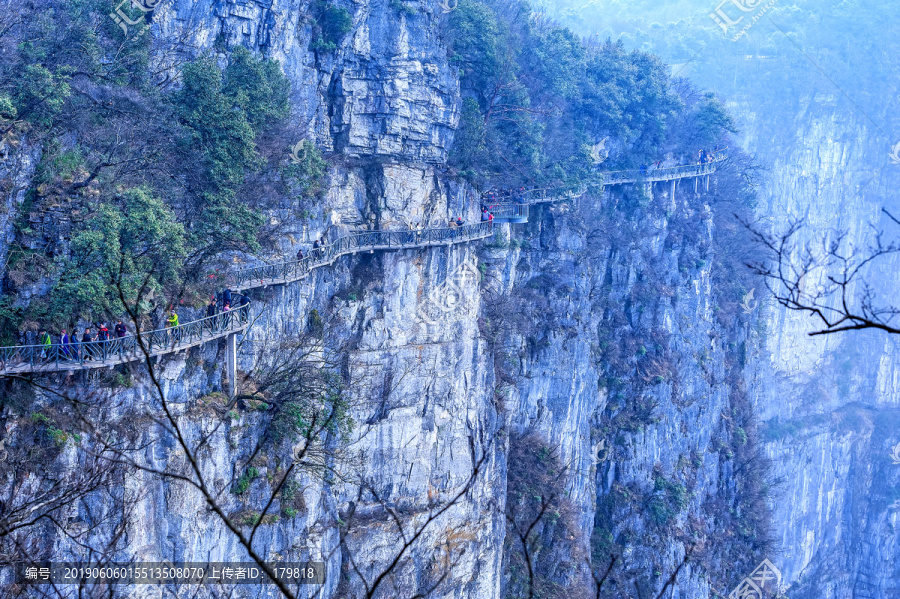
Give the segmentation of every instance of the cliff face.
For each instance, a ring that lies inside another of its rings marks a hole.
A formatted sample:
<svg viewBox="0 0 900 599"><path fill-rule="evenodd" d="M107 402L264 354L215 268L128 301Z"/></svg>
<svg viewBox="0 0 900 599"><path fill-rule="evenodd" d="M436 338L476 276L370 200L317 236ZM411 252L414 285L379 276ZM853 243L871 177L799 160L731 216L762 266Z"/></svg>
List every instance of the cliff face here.
<svg viewBox="0 0 900 599"><path fill-rule="evenodd" d="M876 228L885 231L884 241L896 240L897 226L881 212L882 207L897 215L896 191L900 175L896 157L897 106L894 63L888 58L897 54L895 37L884 34L883 22L896 19L894 5L864 1L812 10L795 3L746 3L742 24L731 28L726 40L706 8L676 3L584 2L550 1L550 12L584 35L607 31L614 39L621 35L627 46L651 49L673 65L673 71L720 95L737 121L739 143L760 165L758 218L780 232L796 219L806 219L797 239L799 249L806 243L817 253L843 232L847 250L865 251L873 242ZM764 302L759 306L765 350L750 362L747 384L773 470L772 500L773 524L780 548L767 556L781 569L789 597L892 597L897 595L897 505L900 471L889 455L900 440L896 394L897 342L891 335L851 332L833 336L808 337L818 322ZM863 273L880 301L896 304L896 256L886 256L879 266ZM734 43L732 34L749 22L753 27ZM727 5L722 11L737 20L739 12ZM864 290L860 283L850 290L857 295ZM822 282L810 280L810 290Z"/></svg>
<svg viewBox="0 0 900 599"><path fill-rule="evenodd" d="M756 556L744 551L759 516L741 513L753 500L734 475L755 440L743 392L741 352L752 357L757 334L747 318L726 305L713 273L727 267L716 255L715 211L684 182L671 197L668 186L648 189L646 194L614 190L570 204L536 207L528 226L501 226L493 243L354 256L317 270L305 281L254 292L256 321L239 342L239 369L248 374L274 359L272 352L325 323L321 352L339 354L341 372L357 383L349 390L355 427L342 455L356 479L303 472L290 504L296 515L263 525L254 542L260 554L275 560L327 560L328 582L303 596L350 597L362 587L348 572L352 561L370 582L398 554L398 521L408 535L464 488L477 465L478 476L465 494L425 529L382 592L402 598L434 588L433 597L500 598L517 580L503 564L512 560L507 525L509 482L511 445L535 435L558 453L568 510L562 524L542 532L554 544L542 554L541 577L564 588L589 589L588 556L601 571L613 552L623 553L622 584L658 589L691 546L705 562L683 568L677 582L681 596L703 599L751 571ZM458 118L458 87L439 37L439 6L421 6L411 13L385 1L350 4L354 26L334 55L310 53L312 27L297 1L228 3L203 1L159 7L154 15L153 35L173 40L185 35L202 51L221 42L246 44L279 60L291 81L297 122L342 160L332 169L326 199L310 221L274 207L271 216L286 226L281 250L292 255L303 236L367 224L389 229L460 214L470 221L477 218L469 190L428 164L444 162ZM92 529L93 541L113 539L121 560L241 561L247 553L188 485L138 473L122 479L122 491L131 501L131 516ZM262 510L274 476L287 466L294 447L285 439L255 457L264 417L245 404L213 435L200 467L228 513L240 517ZM209 344L164 361L160 381L165 398L176 406L185 437L195 440L214 427L225 347ZM147 446L140 458L151 470L185 468L184 453L159 441L158 406L141 376L133 388L109 387L101 415ZM56 559L85 559L78 541L54 537L42 548ZM244 494L229 493L228 483L248 461L257 471ZM78 464L86 458L74 443L58 453L57 466ZM85 501L94 513L110 512L118 499L97 494ZM456 285L455 308L429 306L452 284ZM8 424L10 445L25 444L26 425ZM54 399L39 394L30 410L48 408ZM75 380L77 394L98 386ZM422 311L441 316L426 323ZM73 518L87 518L73 505Z"/></svg>
<svg viewBox="0 0 900 599"><path fill-rule="evenodd" d="M890 597L897 593L897 494L900 472L889 456L898 441L897 342L892 336L874 333L850 333L812 338L806 335L814 324L806 317L771 308L765 310L770 358L757 367L755 400L769 432L767 448L780 482L774 498L775 523L781 537L782 555L778 559L792 588L790 597ZM803 99L793 127L784 129L774 144L772 125L765 125L758 115L759 106L736 102L737 111L747 116L749 145L772 160L762 212L778 223L806 217L808 226L801 240L820 248L822 236L833 239L843 230L851 246L865 250L873 241L873 227L884 228L890 237L894 230L880 212L883 206L894 213L897 205L890 190L896 183L896 167L887 161L888 146L863 115L840 100L837 93L824 89ZM896 257L889 257L877 268L864 273L882 299L896 298ZM871 169L871 164L885 164L881 169ZM862 293L861 283L852 292Z"/></svg>
<svg viewBox="0 0 900 599"><path fill-rule="evenodd" d="M310 52L314 23L309 4L298 0L276 0L266 3L238 0L223 2L202 0L159 7L154 13L153 34L169 40L181 39L199 49L210 49L219 44L252 46L279 61L293 84L292 97L296 121L325 150L337 150L347 157L374 156L412 162L441 163L445 160L459 116L458 81L447 62L446 51L439 38L441 13L439 4L416 6L379 0L345 4L353 18L352 28L335 52Z"/></svg>

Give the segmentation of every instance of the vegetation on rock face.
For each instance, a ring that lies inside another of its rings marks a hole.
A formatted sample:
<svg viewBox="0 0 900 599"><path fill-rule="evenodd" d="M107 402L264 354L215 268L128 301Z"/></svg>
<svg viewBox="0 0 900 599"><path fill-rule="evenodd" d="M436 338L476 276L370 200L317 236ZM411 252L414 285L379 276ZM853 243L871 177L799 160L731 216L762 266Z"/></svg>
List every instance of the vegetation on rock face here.
<svg viewBox="0 0 900 599"><path fill-rule="evenodd" d="M707 143L734 127L712 98L699 107L696 117L705 138L692 140L674 126L685 102L671 82L666 65L653 55L637 51L627 52L621 43L585 43L570 31L532 14L525 3L496 5L493 1L462 0L450 16L450 62L458 67L464 99L459 129L450 160L463 174L480 183L539 185L556 184L575 186L592 181L591 149L608 140L609 167L633 167L658 160L667 150L677 154L696 151L697 143Z"/></svg>
<svg viewBox="0 0 900 599"><path fill-rule="evenodd" d="M265 90L280 92L282 73L255 64L245 49L234 53L238 61L228 66L224 78L214 59L204 57L186 65L183 71L183 86L174 96L175 110L185 130L178 143L179 149L187 154L186 159L198 158L192 155L195 148L201 148L200 167L191 181L192 192L199 199L189 217L188 228L198 242L213 250L244 246L251 250L257 249L255 233L262 221L259 215L238 200L237 193L249 171L262 166L254 144L258 129L269 114L284 114L287 109L286 93L281 106L258 106L254 103ZM270 73L276 76L274 81L254 79L256 75L264 76Z"/></svg>
<svg viewBox="0 0 900 599"><path fill-rule="evenodd" d="M345 36L352 28L352 16L348 10L334 5L323 0L317 0L313 8L315 19L315 29L310 49L317 52L331 52L335 50Z"/></svg>
<svg viewBox="0 0 900 599"><path fill-rule="evenodd" d="M282 170L283 176L295 185L297 194L301 197L308 197L315 196L322 191L327 168L327 164L318 148L308 140L303 140L299 146L295 146L296 160L292 159Z"/></svg>
<svg viewBox="0 0 900 599"><path fill-rule="evenodd" d="M583 561L581 550L572 542L577 524L576 510L565 489L565 479L571 473L554 448L535 435L511 436L508 462L506 511L507 531L504 547L504 559L507 579L505 596L511 599L525 597L561 597L574 583Z"/></svg>
<svg viewBox="0 0 900 599"><path fill-rule="evenodd" d="M162 290L163 282L170 284L177 283L186 249L184 228L175 218L172 210L146 187L128 189L118 196L97 205L83 228L74 235L71 242L71 253L49 297L49 319L56 320L77 314L88 319L93 311L112 314L121 310L123 298L132 307L145 312L147 297Z"/></svg>
<svg viewBox="0 0 900 599"><path fill-rule="evenodd" d="M19 305L5 300L0 307L0 336L14 343L23 324L32 329L42 322L60 328L77 318L96 319L122 314L117 287L122 285L125 299L144 312L184 295L193 296L204 266L225 250L258 250L264 208L284 197L310 197L320 193L327 165L316 147L304 140L300 160L290 164L276 128L289 114L289 83L277 62L258 57L243 47L217 49L227 53L224 66L210 55L172 64L167 48L152 46L147 35L127 37L108 15L110 3L99 0L74 0L49 11L28 5L7 8L0 66L0 124L7 147L18 148L22 140L42 151L33 182L16 223L16 239L11 245L4 299L34 285L50 292ZM266 187L266 197L256 197L257 181L263 171L274 184ZM70 219L55 218L50 211L71 215ZM326 21L339 31L343 21Z"/></svg>

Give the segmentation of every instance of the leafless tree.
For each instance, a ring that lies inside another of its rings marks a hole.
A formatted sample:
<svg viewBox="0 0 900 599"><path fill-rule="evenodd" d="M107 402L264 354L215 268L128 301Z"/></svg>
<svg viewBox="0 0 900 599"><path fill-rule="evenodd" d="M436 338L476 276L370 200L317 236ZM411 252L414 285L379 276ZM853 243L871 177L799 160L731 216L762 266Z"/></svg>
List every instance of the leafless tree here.
<svg viewBox="0 0 900 599"><path fill-rule="evenodd" d="M125 545L125 524L131 517L138 498L134 492L127 491L122 484L124 470L90 439L81 439L80 428L68 409L61 409L51 401L43 408L34 407L30 415L18 419L8 429L0 471L3 481L0 502L0 562L18 567L24 564L47 561L59 541L91 563L105 564ZM30 391L45 392L48 397L59 397L58 393L33 382L14 379L1 382L5 398L35 400ZM62 597L66 595L58 586L29 587L29 597ZM0 583L7 596L17 596L25 590L14 583L11 571L8 578ZM105 595L101 585L82 591L83 597L99 597ZM89 402L96 398L88 395L80 401ZM9 419L11 410L4 409L4 419Z"/></svg>
<svg viewBox="0 0 900 599"><path fill-rule="evenodd" d="M874 329L893 334L900 333L896 318L900 311L896 305L883 299L882 294L870 281L877 269L900 251L900 243L886 240L884 230L875 230L872 241L865 247L854 247L846 232L835 231L819 232L817 241L803 242L798 240L806 230L805 220L792 221L782 233L770 233L757 224L744 221L754 240L765 252L765 259L746 263L751 271L761 276L775 301L786 309L812 315L816 325L810 336L827 335L847 331ZM881 209L893 223L900 224L887 210Z"/></svg>

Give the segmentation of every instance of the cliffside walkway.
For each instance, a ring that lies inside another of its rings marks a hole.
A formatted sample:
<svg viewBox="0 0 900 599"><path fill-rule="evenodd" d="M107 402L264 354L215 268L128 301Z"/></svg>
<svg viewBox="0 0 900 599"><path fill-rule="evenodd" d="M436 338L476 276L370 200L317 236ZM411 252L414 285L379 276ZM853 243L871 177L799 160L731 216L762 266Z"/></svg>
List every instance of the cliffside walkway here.
<svg viewBox="0 0 900 599"><path fill-rule="evenodd" d="M469 242L489 237L494 233L490 222L481 222L460 227L438 228L404 231L376 231L355 233L313 250L303 260L290 260L242 269L227 273L229 284L236 289L241 290L291 283L307 276L313 269L331 264L341 256L364 252L421 248ZM0 347L0 376L33 373L47 373L106 368L144 358L137 337L130 335L121 338L83 343ZM214 340L228 338L227 360L233 389L236 338L250 323L250 304L175 327L141 333L140 338L151 357L171 354ZM690 178L700 178L714 173L726 156L720 153L715 160L706 163L649 170L612 171L604 173L604 185L662 182ZM528 219L530 205L576 199L586 192L587 188L576 190L556 187L531 189L523 193L519 202L494 204L491 208L497 222L525 223Z"/></svg>
<svg viewBox="0 0 900 599"><path fill-rule="evenodd" d="M334 242L312 251L312 255L303 259L264 265L240 270L229 274L230 280L235 288L242 290L288 283L301 279L315 268L331 264L340 256L368 251L409 249L462 243L486 238L492 235L493 227L485 222L460 227L425 229L417 231L376 231L354 234L339 238ZM65 372L110 367L144 358L137 337L130 335L121 338L83 343L0 347L0 376L33 373ZM141 333L140 337L151 356L171 354L214 340L227 338L229 371L233 371L235 335L243 332L250 322L250 304L174 327Z"/></svg>
<svg viewBox="0 0 900 599"><path fill-rule="evenodd" d="M720 151L718 156L712 161L700 164L686 165L653 169L613 171L604 172L604 185L613 185L630 184L642 182L647 183L672 181L687 178L697 178L706 176L716 172L718 165L727 158L727 154Z"/></svg>
<svg viewBox="0 0 900 599"><path fill-rule="evenodd" d="M376 231L357 233L342 237L332 243L320 248L310 250L310 255L301 260L292 260L253 267L230 272L228 276L229 283L238 290L290 283L303 278L314 268L332 264L336 259L344 255L369 251L411 249L454 244L483 239L493 235L493 229L489 222L481 222L460 227L438 228L403 231Z"/></svg>
<svg viewBox="0 0 900 599"><path fill-rule="evenodd" d="M676 181L683 179L694 179L696 192L699 179L713 174L727 157L725 151L719 151L717 157L710 162L653 169L641 169L603 172L603 185L642 184L650 184L660 182L672 182L672 194ZM530 189L521 194L521 201L497 203L489 206L496 222L513 223L528 223L530 205L577 199L587 191L587 187L576 190L558 187Z"/></svg>
<svg viewBox="0 0 900 599"><path fill-rule="evenodd" d="M30 373L46 373L110 367L144 358L145 354L140 348L137 336L128 335L124 337L86 343L71 343L65 346L60 344L0 347L0 375L8 375ZM182 351L188 348L237 333L242 332L250 323L250 303L229 311L174 327L144 332L139 336L149 354L155 356Z"/></svg>

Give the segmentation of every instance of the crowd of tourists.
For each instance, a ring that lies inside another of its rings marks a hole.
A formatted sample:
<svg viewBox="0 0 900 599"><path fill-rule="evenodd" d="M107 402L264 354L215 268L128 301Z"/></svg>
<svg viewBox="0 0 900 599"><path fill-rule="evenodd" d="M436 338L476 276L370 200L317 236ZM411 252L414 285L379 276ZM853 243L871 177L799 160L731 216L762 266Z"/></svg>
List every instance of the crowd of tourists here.
<svg viewBox="0 0 900 599"><path fill-rule="evenodd" d="M114 324L103 322L94 327L87 327L79 334L77 330L68 331L63 329L57 334L50 334L45 327L41 329L37 338L37 349L34 357L41 361L62 360L82 361L93 360L102 360L109 356L112 343L132 335L128 327L121 319ZM251 299L244 293L237 293L227 288L220 293L212 297L206 308L206 317L211 317L248 305ZM175 308L170 307L165 323L165 327L170 337L167 342L176 342L175 331L180 325L179 316Z"/></svg>
<svg viewBox="0 0 900 599"><path fill-rule="evenodd" d="M107 325L112 323L101 323L92 330L92 327L86 327L80 337L76 330L72 330L71 334L63 328L58 335L51 335L45 328L40 330L37 344L40 349L40 359L46 360L57 354L59 358L72 360L89 359L104 355L110 342L130 335L129 329L120 319L110 331Z"/></svg>
<svg viewBox="0 0 900 599"><path fill-rule="evenodd" d="M324 234L323 236L315 240L310 250L309 257L316 259L321 259L324 255L324 249L326 244ZM301 246L296 255L296 261L303 261L306 257Z"/></svg>

